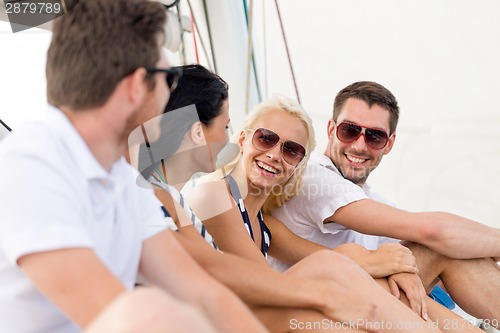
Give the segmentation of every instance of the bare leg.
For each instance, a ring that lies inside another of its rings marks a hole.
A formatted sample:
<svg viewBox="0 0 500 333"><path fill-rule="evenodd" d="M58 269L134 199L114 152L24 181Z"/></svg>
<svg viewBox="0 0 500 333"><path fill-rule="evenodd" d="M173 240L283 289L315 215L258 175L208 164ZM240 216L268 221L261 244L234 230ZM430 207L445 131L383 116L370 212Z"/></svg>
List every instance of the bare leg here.
<svg viewBox="0 0 500 333"><path fill-rule="evenodd" d="M482 332L478 328L466 322L459 322L462 318L429 298L427 300L430 321L426 322L410 310L408 306L409 302L402 292L400 303L390 292L390 288L386 279L377 279L376 282L383 288L377 288L367 284L357 286L363 293L366 302L370 301L371 297L377 298L378 324L383 322L387 324L380 329L375 326L377 322L371 322L375 325L364 327L370 330L373 328L381 332L388 331L397 331L401 332L408 331L415 332L420 331L437 331L441 330L447 332ZM311 256L300 262L287 271L287 274L292 274L296 276L324 280L332 280L339 281L339 276L342 280L342 271L348 271L349 262L344 262L339 258L337 253L331 254L333 251L327 251L330 252ZM351 284L355 283L352 275L348 277Z"/></svg>
<svg viewBox="0 0 500 333"><path fill-rule="evenodd" d="M404 245L410 248L417 261L420 272L419 274L427 290L430 291L437 279L441 279L446 289L457 304L468 313L478 318L487 319L498 324L500 320L500 299L498 296L500 292L500 268L492 258L472 259L467 259L463 260L453 259L443 256L421 245L413 243L405 242Z"/></svg>
<svg viewBox="0 0 500 333"><path fill-rule="evenodd" d="M138 288L119 297L98 316L84 331L84 333L150 333L173 332L185 333L192 332L197 332L216 333L215 329L213 329L211 324L198 312L193 308L171 297L167 294L160 290L155 288Z"/></svg>
<svg viewBox="0 0 500 333"><path fill-rule="evenodd" d="M362 328L370 331L375 330L379 332L438 332L437 327L431 322L426 322L381 287L370 277L364 278L365 271L359 272L360 267L346 257L335 252L326 250L318 252L304 259L286 271L286 274L303 278L316 279L320 283L336 285L337 290L348 290L345 299L340 295L332 300L332 302L340 302L344 308L357 308L373 302L376 306L376 311L369 316L365 316L361 310L357 317L352 317L352 321L366 324ZM357 269L352 269L354 264Z"/></svg>
<svg viewBox="0 0 500 333"><path fill-rule="evenodd" d="M453 312L428 297L426 298L427 305L427 309L429 317L429 323L430 323L444 332L454 333L465 332L474 332L479 333L484 332L475 326ZM386 291L391 292L386 279L377 279L377 281ZM401 293L400 301L409 306L409 302L404 293Z"/></svg>
<svg viewBox="0 0 500 333"><path fill-rule="evenodd" d="M349 325L349 323L339 323L327 318L322 314L313 310L306 310L279 308L254 308L253 312L266 327L273 333L296 332L365 332L369 331L359 330L358 331L356 323Z"/></svg>
<svg viewBox="0 0 500 333"><path fill-rule="evenodd" d="M483 331L470 322L451 311L446 308L433 300L429 298L427 302L429 313L430 319L444 332L480 332L485 333Z"/></svg>

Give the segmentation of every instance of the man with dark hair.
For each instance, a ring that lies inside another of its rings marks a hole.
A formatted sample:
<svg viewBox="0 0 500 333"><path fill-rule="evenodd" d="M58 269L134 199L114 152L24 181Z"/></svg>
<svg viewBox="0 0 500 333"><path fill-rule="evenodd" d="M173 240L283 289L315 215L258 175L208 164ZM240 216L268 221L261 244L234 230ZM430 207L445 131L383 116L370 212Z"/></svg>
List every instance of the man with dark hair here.
<svg viewBox="0 0 500 333"><path fill-rule="evenodd" d="M419 276L428 292L440 278L459 306L476 317L498 322L500 318L500 300L497 296L500 289L500 269L496 263L500 254L500 230L451 214L439 212L412 213L395 208L386 200L372 191L366 182L369 175L379 164L384 156L390 152L394 144L399 113L398 103L392 93L381 85L374 82L356 82L342 89L335 98L333 116L328 123L328 144L324 154L313 152L303 179L303 183L297 195L272 213L294 233L313 242L332 248L348 243L356 243L366 248L368 253L380 247L383 243L401 239L408 242L402 243L411 249L419 268Z"/></svg>
<svg viewBox="0 0 500 333"><path fill-rule="evenodd" d="M0 320L2 332L75 332L87 327L92 332L147 331L204 332L262 332L266 331L239 299L200 268L179 244L170 229L175 229L175 224L165 218L152 191L138 187L135 182L137 172L122 158L131 130L148 121L152 128L159 127L155 120L163 111L178 73L170 68L162 49L166 16L162 5L156 2L141 0L82 0L54 24L52 41L47 56L47 94L50 105L46 121L28 124L9 135L0 145L0 212ZM155 290L124 293L134 287L138 273L164 291Z"/></svg>

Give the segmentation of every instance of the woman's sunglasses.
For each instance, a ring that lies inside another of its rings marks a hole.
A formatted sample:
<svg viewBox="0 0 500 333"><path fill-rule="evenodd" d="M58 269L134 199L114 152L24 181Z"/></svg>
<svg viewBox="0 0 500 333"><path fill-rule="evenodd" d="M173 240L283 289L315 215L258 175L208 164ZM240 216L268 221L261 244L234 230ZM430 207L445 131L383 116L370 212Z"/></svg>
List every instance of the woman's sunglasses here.
<svg viewBox="0 0 500 333"><path fill-rule="evenodd" d="M264 128L260 128L255 130L250 128L245 128L248 130L254 132L252 139L252 143L255 148L260 151L267 151L275 147L280 141L279 135L270 130ZM286 140L282 142L281 149L282 155L285 162L292 166L296 166L303 160L306 155L306 149L300 144L290 140Z"/></svg>
<svg viewBox="0 0 500 333"><path fill-rule="evenodd" d="M347 122L343 122L337 125L336 135L339 140L345 143L350 143L356 140L363 134L364 138L366 144L373 149L383 149L387 145L389 138L388 134L384 131L360 126L352 123Z"/></svg>

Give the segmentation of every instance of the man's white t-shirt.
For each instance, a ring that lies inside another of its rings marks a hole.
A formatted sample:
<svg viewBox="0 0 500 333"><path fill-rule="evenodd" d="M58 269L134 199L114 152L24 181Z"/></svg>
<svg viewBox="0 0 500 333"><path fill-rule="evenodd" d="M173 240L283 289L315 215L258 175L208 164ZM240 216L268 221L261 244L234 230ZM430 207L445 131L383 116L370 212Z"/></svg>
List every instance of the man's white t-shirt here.
<svg viewBox="0 0 500 333"><path fill-rule="evenodd" d="M0 143L0 332L76 332L80 329L36 289L17 264L18 259L24 255L38 252L69 248L91 248L113 274L128 288L132 288L136 280L143 241L169 227L175 228L175 224L166 222L159 202L150 189L144 189L136 185L137 172L122 158L113 164L109 172L103 169L78 133L63 113L51 106L46 121L28 124L12 133Z"/></svg>
<svg viewBox="0 0 500 333"><path fill-rule="evenodd" d="M280 220L293 232L303 238L330 248L334 248L345 243L356 243L370 250L376 250L382 243L398 241L390 238L363 234L336 223L322 223L325 219L333 215L336 210L351 203L364 199L373 199L391 205L393 204L372 191L367 184L361 187L344 178L336 168L330 159L325 155L314 151L310 158L300 187L297 194L288 201L281 207L274 210L271 214ZM268 261L276 270L284 270L290 266L273 258Z"/></svg>

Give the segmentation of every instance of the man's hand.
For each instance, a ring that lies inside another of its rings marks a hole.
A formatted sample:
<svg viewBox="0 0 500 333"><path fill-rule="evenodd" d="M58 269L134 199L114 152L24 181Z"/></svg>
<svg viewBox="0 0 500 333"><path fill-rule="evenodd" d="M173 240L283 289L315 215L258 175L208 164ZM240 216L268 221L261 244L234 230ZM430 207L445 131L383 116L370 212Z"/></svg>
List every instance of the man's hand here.
<svg viewBox="0 0 500 333"><path fill-rule="evenodd" d="M427 306L426 299L427 295L423 286L422 282L417 274L407 273L398 273L392 275L388 277L388 283L392 294L399 299L401 296L400 290L404 291L409 302L410 308L423 318L425 320L427 320Z"/></svg>
<svg viewBox="0 0 500 333"><path fill-rule="evenodd" d="M383 244L376 250L369 250L355 243L346 243L335 248L334 251L345 255L353 260L374 278L384 278L394 274L403 272L412 273L418 273L418 269L415 258L412 253L411 250L399 243L393 243Z"/></svg>

